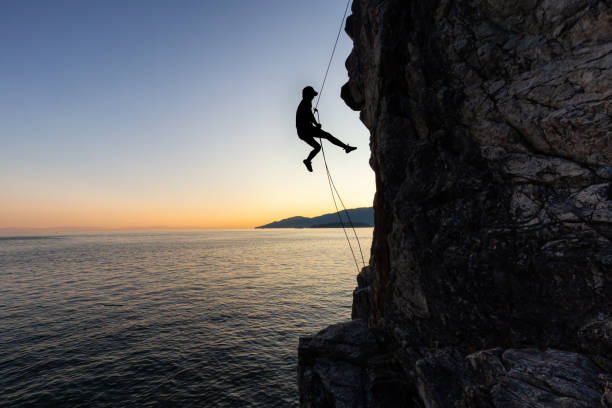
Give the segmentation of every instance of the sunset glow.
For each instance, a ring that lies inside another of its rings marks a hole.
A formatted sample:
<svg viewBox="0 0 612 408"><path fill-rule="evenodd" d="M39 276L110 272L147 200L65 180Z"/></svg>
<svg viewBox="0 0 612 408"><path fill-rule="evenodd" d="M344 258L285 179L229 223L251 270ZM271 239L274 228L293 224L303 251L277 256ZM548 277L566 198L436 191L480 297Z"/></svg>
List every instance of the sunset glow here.
<svg viewBox="0 0 612 408"><path fill-rule="evenodd" d="M319 88L343 8L342 2L204 2L186 1L181 8L166 2L130 2L119 7L113 2L84 3L59 1L29 8L21 2L4 3L0 17L0 45L6 57L0 65L0 144L0 232L36 229L249 228L294 215L313 216L335 211L320 154L313 162L314 173L306 172L302 163L310 148L295 135L295 112L303 85ZM369 165L368 131L339 97L340 88L347 80L344 62L353 44L343 33L319 106L324 129L359 148L349 156L335 146L325 145L329 165L347 208L372 206L375 179Z"/></svg>

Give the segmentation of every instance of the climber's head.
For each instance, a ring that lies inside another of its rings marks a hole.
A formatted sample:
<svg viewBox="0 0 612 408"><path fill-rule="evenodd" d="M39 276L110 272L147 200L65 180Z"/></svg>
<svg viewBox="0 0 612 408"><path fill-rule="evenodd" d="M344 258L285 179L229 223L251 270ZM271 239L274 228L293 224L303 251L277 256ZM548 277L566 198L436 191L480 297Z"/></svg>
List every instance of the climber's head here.
<svg viewBox="0 0 612 408"><path fill-rule="evenodd" d="M310 86L307 86L303 89L302 94L303 98L312 100L318 93L314 90L314 88Z"/></svg>

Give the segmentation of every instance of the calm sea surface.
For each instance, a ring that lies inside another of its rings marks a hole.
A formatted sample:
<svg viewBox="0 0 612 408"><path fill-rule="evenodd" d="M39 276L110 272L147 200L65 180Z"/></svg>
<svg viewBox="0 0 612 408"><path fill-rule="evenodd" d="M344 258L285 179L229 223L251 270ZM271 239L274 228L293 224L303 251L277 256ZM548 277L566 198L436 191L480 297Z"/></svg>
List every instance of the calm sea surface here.
<svg viewBox="0 0 612 408"><path fill-rule="evenodd" d="M264 230L110 233L14 237L0 237L0 406L120 406L291 407L297 405L296 367L298 337L316 332L328 325L350 318L352 291L355 286L356 268L341 228L320 230ZM366 263L369 257L372 229L358 229Z"/></svg>

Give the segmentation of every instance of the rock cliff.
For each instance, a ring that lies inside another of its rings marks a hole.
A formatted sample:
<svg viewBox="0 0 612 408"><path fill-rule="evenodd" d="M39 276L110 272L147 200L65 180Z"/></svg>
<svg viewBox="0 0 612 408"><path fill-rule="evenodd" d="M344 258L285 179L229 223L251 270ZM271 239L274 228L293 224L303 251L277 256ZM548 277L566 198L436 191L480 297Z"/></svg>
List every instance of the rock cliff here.
<svg viewBox="0 0 612 408"><path fill-rule="evenodd" d="M608 0L466 0L355 0L345 29L355 45L346 62L350 80L342 89L342 97L370 130L371 165L376 174L375 227L370 264L359 275L353 303L353 320L300 340L299 382L302 406L530 407L606 407L612 404L612 168L612 3Z"/></svg>

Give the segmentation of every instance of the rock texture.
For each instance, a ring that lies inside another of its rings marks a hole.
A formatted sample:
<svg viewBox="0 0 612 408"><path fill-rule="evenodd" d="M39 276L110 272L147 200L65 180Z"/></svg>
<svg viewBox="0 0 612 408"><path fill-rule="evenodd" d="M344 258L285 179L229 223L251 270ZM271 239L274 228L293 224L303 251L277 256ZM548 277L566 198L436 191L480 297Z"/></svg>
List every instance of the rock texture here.
<svg viewBox="0 0 612 408"><path fill-rule="evenodd" d="M346 62L350 80L342 89L342 97L371 131L371 165L376 175L375 228L370 265L361 272L354 295L353 318L362 319L376 336L378 351L365 360L384 355L407 395L403 405L385 405L367 393L356 399L366 404L345 406L505 407L593 407L610 405L609 373L612 367L612 2L608 0L466 0L355 0L346 28L355 45ZM328 393L324 404L310 398L313 392L330 387L301 387L302 406L341 406ZM306 374L319 349L300 346L300 353L311 352L309 359L300 359L300 384L312 384ZM347 361L333 354L329 361ZM358 376L363 380L363 361Z"/></svg>
<svg viewBox="0 0 612 408"><path fill-rule="evenodd" d="M313 337L300 337L299 348L299 363L298 382L304 405L316 407L377 407L392 406L396 404L405 405L410 403L408 387L399 371L399 367L393 363L392 356L388 355L379 346L377 339L362 320L358 319L328 327Z"/></svg>

